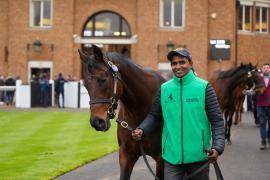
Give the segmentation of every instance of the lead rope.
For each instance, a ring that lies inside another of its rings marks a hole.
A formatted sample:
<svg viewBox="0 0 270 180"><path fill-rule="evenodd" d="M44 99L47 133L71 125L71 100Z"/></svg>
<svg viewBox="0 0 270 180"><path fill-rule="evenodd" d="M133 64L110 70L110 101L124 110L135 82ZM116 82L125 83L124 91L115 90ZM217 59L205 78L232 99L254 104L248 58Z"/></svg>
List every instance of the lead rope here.
<svg viewBox="0 0 270 180"><path fill-rule="evenodd" d="M144 161L151 174L155 177L155 180L160 180L154 172L151 167L147 159L143 146L142 141L140 141L139 144L140 151L142 156L143 156ZM122 121L117 118L116 121L118 123L124 128L129 130L131 133L134 129L131 127L130 127L126 121Z"/></svg>
<svg viewBox="0 0 270 180"><path fill-rule="evenodd" d="M145 163L150 172L155 178L156 180L160 180L154 172L151 167L146 156L146 154L143 147L142 141L140 141L139 146L141 154L143 157ZM190 179L207 167L210 163L208 160L205 164L204 164L199 168L191 174L188 176L183 179L186 180ZM217 162L213 164L215 171L217 180L224 180L224 179L219 166ZM131 127L129 125L126 121L122 121L117 118L116 121L118 123L124 128L127 129L132 132L134 129Z"/></svg>

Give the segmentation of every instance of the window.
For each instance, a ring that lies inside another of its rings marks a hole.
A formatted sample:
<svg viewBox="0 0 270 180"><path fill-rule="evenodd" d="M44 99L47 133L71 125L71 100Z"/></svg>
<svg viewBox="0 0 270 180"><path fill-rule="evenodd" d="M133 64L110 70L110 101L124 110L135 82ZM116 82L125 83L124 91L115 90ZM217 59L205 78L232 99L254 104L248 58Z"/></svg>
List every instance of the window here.
<svg viewBox="0 0 270 180"><path fill-rule="evenodd" d="M52 0L30 0L30 26L33 27L39 27L44 28L51 27L52 25Z"/></svg>
<svg viewBox="0 0 270 180"><path fill-rule="evenodd" d="M83 34L84 37L129 37L131 36L131 32L128 24L126 20L121 16L115 13L111 12L100 12L90 17L84 29Z"/></svg>
<svg viewBox="0 0 270 180"><path fill-rule="evenodd" d="M238 28L239 30L251 32L252 28L252 6L244 5L240 5L238 13Z"/></svg>
<svg viewBox="0 0 270 180"><path fill-rule="evenodd" d="M161 0L160 3L160 26L166 28L179 28L183 27L183 23L184 9L183 10L184 4L184 0Z"/></svg>
<svg viewBox="0 0 270 180"><path fill-rule="evenodd" d="M266 7L258 7L257 5L256 10L256 32L268 32L268 8Z"/></svg>
<svg viewBox="0 0 270 180"><path fill-rule="evenodd" d="M269 12L270 2L268 3L263 2L263 3L253 0L241 0L238 2L240 2L238 10L238 30L245 32L254 32L265 33L269 32L268 27L269 29L269 16Z"/></svg>

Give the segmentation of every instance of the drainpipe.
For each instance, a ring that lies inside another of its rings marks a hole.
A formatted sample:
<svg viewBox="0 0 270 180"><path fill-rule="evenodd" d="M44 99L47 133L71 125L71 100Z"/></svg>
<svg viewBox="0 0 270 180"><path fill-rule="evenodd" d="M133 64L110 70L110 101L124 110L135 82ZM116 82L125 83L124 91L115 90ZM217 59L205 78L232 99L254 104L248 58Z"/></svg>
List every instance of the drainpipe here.
<svg viewBox="0 0 270 180"><path fill-rule="evenodd" d="M234 66L237 67L238 63L238 13L239 9L238 11L240 5L240 1L238 0L236 0L236 9L235 13L236 11L235 20L235 61Z"/></svg>

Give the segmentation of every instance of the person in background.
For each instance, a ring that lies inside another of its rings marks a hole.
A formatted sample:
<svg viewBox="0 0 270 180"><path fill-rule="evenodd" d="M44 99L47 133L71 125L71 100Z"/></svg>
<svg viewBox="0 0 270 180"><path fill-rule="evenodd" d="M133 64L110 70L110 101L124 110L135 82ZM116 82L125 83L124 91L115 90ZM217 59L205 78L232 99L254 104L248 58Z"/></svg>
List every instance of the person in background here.
<svg viewBox="0 0 270 180"><path fill-rule="evenodd" d="M48 105L49 91L48 93L49 87L49 83L47 77L46 79L46 75L42 75L39 81L40 89L40 102L43 107L47 107Z"/></svg>
<svg viewBox="0 0 270 180"><path fill-rule="evenodd" d="M63 76L62 73L59 73L58 77L56 81L57 87L57 92L56 92L58 95L58 105L59 109L61 107L60 104L60 94L62 98L62 108L64 108L64 84L66 81Z"/></svg>
<svg viewBox="0 0 270 180"><path fill-rule="evenodd" d="M13 103L14 94L14 90L8 90L6 93L6 104L8 105L12 105ZM15 80L13 79L12 75L9 75L5 82L5 85L8 86L15 86L16 84Z"/></svg>
<svg viewBox="0 0 270 180"><path fill-rule="evenodd" d="M1 90L0 93L0 102L4 102L5 100L5 92ZM0 86L4 86L5 84L5 80L3 75L0 75Z"/></svg>
<svg viewBox="0 0 270 180"><path fill-rule="evenodd" d="M59 76L55 75L53 81L54 79L54 95L55 105L59 106L59 93L58 95L59 90L57 89L59 89L58 84L58 80L57 82L58 77Z"/></svg>
<svg viewBox="0 0 270 180"><path fill-rule="evenodd" d="M196 76L192 69L193 65L192 57L189 51L184 48L179 48L168 53L167 57L171 64L171 67L174 74L172 79L162 84L160 89L157 94L150 112L143 121L132 133L133 138L138 141L144 136L146 136L152 132L158 124L163 123L162 140L162 157L164 160L164 180L181 180L193 173L201 167L208 163L208 159L212 163L216 163L218 156L223 153L225 141L225 133L224 122L214 89L208 82ZM209 163L207 167L195 175L192 180L209 180Z"/></svg>
<svg viewBox="0 0 270 180"><path fill-rule="evenodd" d="M257 115L259 120L260 126L261 145L259 149L264 150L268 147L267 146L266 140L268 140L268 144L270 144L270 84L269 80L270 74L270 64L268 63L264 63L262 69L262 75L260 78L265 87L263 91L257 93ZM267 125L268 123L268 130L266 130Z"/></svg>

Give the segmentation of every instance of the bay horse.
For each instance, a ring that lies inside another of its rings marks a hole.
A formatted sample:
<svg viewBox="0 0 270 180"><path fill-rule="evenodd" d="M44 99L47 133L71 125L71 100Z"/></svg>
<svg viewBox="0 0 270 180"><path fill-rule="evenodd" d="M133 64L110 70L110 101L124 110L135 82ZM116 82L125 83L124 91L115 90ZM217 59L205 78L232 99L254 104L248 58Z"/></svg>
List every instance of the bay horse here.
<svg viewBox="0 0 270 180"><path fill-rule="evenodd" d="M117 53L108 52L103 54L100 48L92 44L91 52L83 52L79 50L80 58L83 64L84 84L90 97L90 109L91 113L90 122L91 126L98 131L107 131L110 127L110 120L115 116L114 111L117 107L117 101L120 100L120 107L117 121L120 122L117 127L117 131L118 143L120 147L119 152L120 174L120 180L129 180L134 166L134 165L140 156L139 142L137 142L132 139L131 132L126 128L129 126L135 129L142 121L150 110L154 97L160 86L165 80L156 71L149 69L145 69L135 64L129 59L122 55ZM152 134L144 138L142 142L145 153L153 158L156 162L156 175L161 179L163 179L163 161L161 155L161 140L162 124L160 124Z"/></svg>
<svg viewBox="0 0 270 180"><path fill-rule="evenodd" d="M231 145L231 128L233 121L233 115L234 117L234 124L238 124L241 119L241 114L243 111L243 103L245 99L245 95L242 90L256 89L262 86L261 82L260 82L256 66L254 66L250 63L248 64L241 64L240 66L224 71L216 71L210 81L216 91L221 110L224 115L225 121L225 138L227 139L227 143Z"/></svg>

